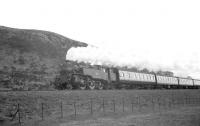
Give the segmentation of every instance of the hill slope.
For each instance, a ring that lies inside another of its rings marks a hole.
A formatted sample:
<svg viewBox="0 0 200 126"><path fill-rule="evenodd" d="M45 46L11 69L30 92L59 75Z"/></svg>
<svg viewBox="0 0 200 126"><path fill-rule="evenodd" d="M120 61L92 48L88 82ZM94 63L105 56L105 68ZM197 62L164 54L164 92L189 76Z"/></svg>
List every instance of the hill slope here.
<svg viewBox="0 0 200 126"><path fill-rule="evenodd" d="M67 51L72 47L78 47L82 46L86 48L87 44L70 39L58 34L52 32L36 30L31 30L17 29L0 26L0 87L12 87L16 85L20 85L24 88L28 85L34 85L39 83L42 84L48 84L54 79L60 68L59 68L65 60Z"/></svg>

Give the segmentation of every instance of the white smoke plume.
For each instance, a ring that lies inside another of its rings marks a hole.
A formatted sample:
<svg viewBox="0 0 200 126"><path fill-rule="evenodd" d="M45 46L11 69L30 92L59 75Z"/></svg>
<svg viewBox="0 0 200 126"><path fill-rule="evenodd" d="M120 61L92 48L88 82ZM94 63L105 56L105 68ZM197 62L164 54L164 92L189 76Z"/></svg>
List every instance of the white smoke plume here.
<svg viewBox="0 0 200 126"><path fill-rule="evenodd" d="M161 70L166 71L170 71L174 73L176 77L177 76L185 77L190 76L194 78L200 79L200 55L197 53L187 53L177 52L176 54L172 53L162 54L162 53L140 50L129 50L125 51L115 50L103 48L88 45L90 46L86 47L83 47L71 48L68 52L66 56L67 60L71 60L81 62L87 62L93 64L100 65L119 66L136 67L140 69L146 68L149 70L157 71Z"/></svg>

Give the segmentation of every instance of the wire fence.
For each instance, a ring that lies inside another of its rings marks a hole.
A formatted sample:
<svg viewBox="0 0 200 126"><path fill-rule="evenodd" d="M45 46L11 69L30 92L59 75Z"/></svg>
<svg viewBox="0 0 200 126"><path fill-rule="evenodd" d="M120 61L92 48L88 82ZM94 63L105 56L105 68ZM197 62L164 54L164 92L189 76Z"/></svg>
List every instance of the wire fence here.
<svg viewBox="0 0 200 126"><path fill-rule="evenodd" d="M122 114L138 114L152 112L156 112L161 113L168 110L171 110L182 107L189 107L200 106L200 96L191 96L187 95L187 94L181 97L177 97L174 93L170 95L164 96L140 96L126 97L122 97L118 98L118 97L109 98L103 97L99 98L95 97L84 99L77 98L66 101L65 100L61 100L57 102L54 103L50 102L45 102L45 100L41 101L34 106L33 105L33 110L29 109L26 105L18 103L15 107L15 112L12 119L13 121L17 121L20 125L28 121L33 121L37 122L40 121L40 122L51 119L63 119L74 120L86 117L96 116L97 117L108 115L113 116L113 115Z"/></svg>

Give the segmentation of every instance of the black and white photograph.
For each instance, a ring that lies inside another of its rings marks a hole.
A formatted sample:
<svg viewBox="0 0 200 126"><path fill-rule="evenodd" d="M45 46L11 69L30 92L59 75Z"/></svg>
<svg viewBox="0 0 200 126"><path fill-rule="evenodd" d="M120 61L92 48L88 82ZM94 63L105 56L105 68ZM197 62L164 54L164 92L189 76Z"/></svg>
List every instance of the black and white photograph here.
<svg viewBox="0 0 200 126"><path fill-rule="evenodd" d="M200 0L0 0L0 126L200 126Z"/></svg>

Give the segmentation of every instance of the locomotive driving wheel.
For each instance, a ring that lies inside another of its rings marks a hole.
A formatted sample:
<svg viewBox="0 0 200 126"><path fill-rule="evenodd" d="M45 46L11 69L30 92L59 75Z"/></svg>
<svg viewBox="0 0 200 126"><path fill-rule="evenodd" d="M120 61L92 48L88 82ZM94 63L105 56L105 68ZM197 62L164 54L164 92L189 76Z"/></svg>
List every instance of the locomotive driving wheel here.
<svg viewBox="0 0 200 126"><path fill-rule="evenodd" d="M90 90L94 90L95 89L95 85L93 81L89 80L88 83L88 87Z"/></svg>
<svg viewBox="0 0 200 126"><path fill-rule="evenodd" d="M86 84L84 80L81 80L79 86L79 87L81 90L85 90L86 88Z"/></svg>
<svg viewBox="0 0 200 126"><path fill-rule="evenodd" d="M71 84L69 82L66 86L67 91L68 90L71 90L73 88Z"/></svg>
<svg viewBox="0 0 200 126"><path fill-rule="evenodd" d="M102 90L103 88L103 84L99 81L95 82L97 83L97 89Z"/></svg>

